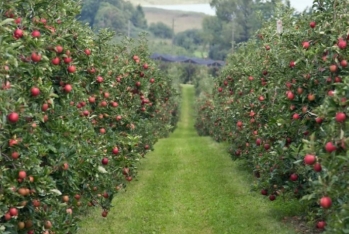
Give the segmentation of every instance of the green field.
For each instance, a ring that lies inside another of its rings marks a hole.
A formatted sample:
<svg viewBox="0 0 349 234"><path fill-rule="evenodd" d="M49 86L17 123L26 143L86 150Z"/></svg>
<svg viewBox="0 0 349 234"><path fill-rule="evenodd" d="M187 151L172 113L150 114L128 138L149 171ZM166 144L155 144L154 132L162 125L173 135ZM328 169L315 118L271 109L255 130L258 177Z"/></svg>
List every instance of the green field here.
<svg viewBox="0 0 349 234"><path fill-rule="evenodd" d="M208 3L211 1L209 0L125 0L132 3L135 5L141 4L142 5L170 5L187 4L197 4Z"/></svg>
<svg viewBox="0 0 349 234"><path fill-rule="evenodd" d="M204 13L189 12L169 10L160 9L158 8L145 7L143 8L148 25L152 24L150 23L162 22L172 28L173 21L174 19L174 31L175 33L184 31L190 29L201 29L202 27L202 19L208 15L202 14Z"/></svg>
<svg viewBox="0 0 349 234"><path fill-rule="evenodd" d="M224 145L216 143L210 137L199 137L194 128L194 86L184 84L181 117L178 127L169 138L160 140L155 146L155 151L147 154L139 169L139 180L132 183L114 199L113 206L107 218L102 218L100 208L83 219L79 233L84 234L111 233L148 234L239 234L250 233L277 234L296 233L293 229L280 221L285 216L292 216L300 210L291 202L283 202L281 198L273 202L255 192L251 192L249 184L253 181L252 176L245 172L241 162L233 161L224 149Z"/></svg>

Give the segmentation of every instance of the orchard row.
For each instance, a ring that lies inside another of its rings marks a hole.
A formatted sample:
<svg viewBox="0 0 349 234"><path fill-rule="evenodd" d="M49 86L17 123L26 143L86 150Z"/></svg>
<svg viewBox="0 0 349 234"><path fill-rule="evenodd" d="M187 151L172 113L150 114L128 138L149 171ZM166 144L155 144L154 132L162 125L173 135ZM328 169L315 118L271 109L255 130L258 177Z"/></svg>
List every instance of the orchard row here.
<svg viewBox="0 0 349 234"><path fill-rule="evenodd" d="M346 233L349 227L349 172L349 159L348 155L349 140L348 121L349 87L348 63L349 49L347 44L349 37L347 17L349 13L346 1L314 1L313 13L295 17L292 12L287 11L279 12L283 27L283 33L277 33L275 20L266 24L258 33L257 37L240 46L237 52L231 55L225 68L217 79L213 92L200 99L196 127L201 135L210 135L218 141L228 141L231 146L230 151L233 157L246 160L254 172L261 193L273 201L280 196L299 199L309 212L308 219L316 228L328 230L329 233Z"/></svg>
<svg viewBox="0 0 349 234"><path fill-rule="evenodd" d="M89 27L83 25L76 20L80 8L75 1L60 0L52 1L47 0L19 1L5 0L0 5L0 116L0 205L0 233L76 233L78 217L89 207L100 206L103 217L107 216L114 195L129 182L133 180L137 172L137 162L150 150L159 138L167 136L176 124L177 118L177 91L172 86L172 81L163 76L150 60L145 40L133 41L126 39L120 44L112 43L113 33L103 29L97 36Z"/></svg>

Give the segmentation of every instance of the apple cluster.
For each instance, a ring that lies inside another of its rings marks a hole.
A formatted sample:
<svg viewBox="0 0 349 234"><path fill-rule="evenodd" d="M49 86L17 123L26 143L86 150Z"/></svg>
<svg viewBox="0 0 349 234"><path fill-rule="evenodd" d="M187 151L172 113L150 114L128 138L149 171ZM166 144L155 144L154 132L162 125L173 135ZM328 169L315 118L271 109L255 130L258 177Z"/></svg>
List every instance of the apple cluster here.
<svg viewBox="0 0 349 234"><path fill-rule="evenodd" d="M230 152L233 158L246 160L258 182L255 188L261 190L261 194L266 196L272 201L277 200L279 195L288 198L299 199L309 211L308 219L313 222L315 228L325 229L330 233L344 233L349 227L348 187L349 175L348 149L349 145L348 118L348 86L349 82L348 63L349 50L347 45L349 38L347 29L348 25L344 18L349 13L345 1L314 1L313 13L296 17L288 10L279 12L285 31L281 34L276 34L275 21L266 23L256 36L241 46L228 59L226 68L222 70L220 77L216 80L212 95L208 94L199 100L196 128L201 135L209 135L218 141L227 141L230 145Z"/></svg>
<svg viewBox="0 0 349 234"><path fill-rule="evenodd" d="M48 0L18 1L5 0L1 2L0 17L0 30L1 34L0 53L0 151L0 229L2 233L76 233L78 220L89 207L101 207L102 217L107 217L113 197L130 182L134 179L137 173L137 162L150 151L157 140L168 135L177 122L177 90L173 88L171 80L162 73L150 59L145 39L141 37L136 42L125 39L119 43L113 43L114 33L106 29L96 34L90 28L76 20L80 7L76 1L59 0L53 1Z"/></svg>

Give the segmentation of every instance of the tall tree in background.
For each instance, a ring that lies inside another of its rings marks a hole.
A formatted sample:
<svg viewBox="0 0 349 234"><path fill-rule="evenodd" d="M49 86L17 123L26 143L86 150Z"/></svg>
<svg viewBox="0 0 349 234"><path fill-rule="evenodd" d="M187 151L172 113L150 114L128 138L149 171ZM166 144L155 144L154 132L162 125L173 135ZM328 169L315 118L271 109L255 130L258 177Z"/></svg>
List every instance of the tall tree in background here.
<svg viewBox="0 0 349 234"><path fill-rule="evenodd" d="M245 42L262 26L263 22L271 18L275 13L277 6L283 4L283 0L272 0L268 1L258 0L211 0L210 5L216 8L216 20L210 19L204 20L203 25L204 34L206 35L206 42L210 45L210 50L209 54L211 59L220 59L224 60L227 54L230 50L232 46L232 40L235 43ZM288 4L289 6L289 1L287 0Z"/></svg>
<svg viewBox="0 0 349 234"><path fill-rule="evenodd" d="M143 9L139 4L133 12L131 18L131 22L132 22L134 26L139 28L146 29L147 27L147 22L145 18L145 15Z"/></svg>

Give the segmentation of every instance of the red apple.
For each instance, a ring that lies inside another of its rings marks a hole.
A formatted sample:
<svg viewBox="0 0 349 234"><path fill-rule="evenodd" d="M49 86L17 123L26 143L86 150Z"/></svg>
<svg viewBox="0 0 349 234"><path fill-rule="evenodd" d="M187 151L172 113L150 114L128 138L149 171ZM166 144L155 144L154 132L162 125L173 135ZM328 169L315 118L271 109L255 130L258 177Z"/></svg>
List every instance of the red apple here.
<svg viewBox="0 0 349 234"><path fill-rule="evenodd" d="M41 36L40 31L36 30L34 30L31 34L33 38L39 38Z"/></svg>
<svg viewBox="0 0 349 234"><path fill-rule="evenodd" d="M63 47L59 45L58 45L54 48L56 52L57 53L59 54L63 52Z"/></svg>
<svg viewBox="0 0 349 234"><path fill-rule="evenodd" d="M116 155L120 152L119 151L118 147L114 147L112 150L112 153Z"/></svg>
<svg viewBox="0 0 349 234"><path fill-rule="evenodd" d="M23 171L19 171L18 176L18 178L23 179L25 179L27 175L25 171L21 170Z"/></svg>
<svg viewBox="0 0 349 234"><path fill-rule="evenodd" d="M106 157L102 159L102 163L103 165L107 165L109 161L108 158L107 159Z"/></svg>
<svg viewBox="0 0 349 234"><path fill-rule="evenodd" d="M70 93L72 90L72 85L68 84L66 84L63 89L65 91L63 92Z"/></svg>
<svg viewBox="0 0 349 234"><path fill-rule="evenodd" d="M7 118L9 122L14 123L16 123L19 119L19 114L15 112L10 112L12 113L8 114Z"/></svg>
<svg viewBox="0 0 349 234"><path fill-rule="evenodd" d="M9 210L9 214L12 216L18 216L18 209L14 207L11 207Z"/></svg>
<svg viewBox="0 0 349 234"><path fill-rule="evenodd" d="M331 207L332 203L332 201L330 197L325 196L320 199L320 204L323 208L327 209Z"/></svg>
<svg viewBox="0 0 349 234"><path fill-rule="evenodd" d="M261 192L262 195L267 196L268 195L268 191L266 189L262 189Z"/></svg>
<svg viewBox="0 0 349 234"><path fill-rule="evenodd" d="M58 57L56 57L52 59L51 62L53 65L59 65L60 63L60 58Z"/></svg>
<svg viewBox="0 0 349 234"><path fill-rule="evenodd" d="M347 45L347 42L343 39L342 38L338 40L337 44L340 49L345 49Z"/></svg>
<svg viewBox="0 0 349 234"><path fill-rule="evenodd" d="M316 226L316 227L320 229L324 229L326 225L326 222L324 221L319 221Z"/></svg>
<svg viewBox="0 0 349 234"><path fill-rule="evenodd" d="M102 78L104 77L98 76L96 79L97 84L98 83L102 83L104 79Z"/></svg>
<svg viewBox="0 0 349 234"><path fill-rule="evenodd" d="M314 171L319 172L323 171L322 170L322 167L320 163L315 163L313 167Z"/></svg>
<svg viewBox="0 0 349 234"><path fill-rule="evenodd" d="M291 61L289 64L290 69L291 68L294 68L296 64L294 61Z"/></svg>
<svg viewBox="0 0 349 234"><path fill-rule="evenodd" d="M91 55L91 50L89 49L85 49L84 51L87 56Z"/></svg>
<svg viewBox="0 0 349 234"><path fill-rule="evenodd" d="M70 65L70 67L69 65L67 69L69 73L75 73L76 71L76 67L74 65Z"/></svg>
<svg viewBox="0 0 349 234"><path fill-rule="evenodd" d="M313 21L312 22L311 21L309 25L311 28L315 28L316 24L317 23Z"/></svg>
<svg viewBox="0 0 349 234"><path fill-rule="evenodd" d="M18 29L18 27L14 32L14 34L13 34L16 39L22 38L24 34L22 29Z"/></svg>
<svg viewBox="0 0 349 234"><path fill-rule="evenodd" d="M294 173L290 175L290 179L291 181L295 181L298 180L298 175Z"/></svg>
<svg viewBox="0 0 349 234"><path fill-rule="evenodd" d="M340 65L344 68L348 66L348 64L347 60L341 60Z"/></svg>
<svg viewBox="0 0 349 234"><path fill-rule="evenodd" d="M316 156L311 154L306 154L304 158L304 163L308 165L313 165L316 161Z"/></svg>
<svg viewBox="0 0 349 234"><path fill-rule="evenodd" d="M344 122L346 119L346 114L343 112L339 112L337 113L335 118L337 122Z"/></svg>
<svg viewBox="0 0 349 234"><path fill-rule="evenodd" d="M41 59L41 55L34 52L31 54L31 60L34 62L39 62Z"/></svg>
<svg viewBox="0 0 349 234"><path fill-rule="evenodd" d="M270 201L274 201L276 198L276 196L274 195L270 195L269 198Z"/></svg>
<svg viewBox="0 0 349 234"><path fill-rule="evenodd" d="M35 97L39 95L40 93L40 89L36 87L32 87L31 90L31 95Z"/></svg>
<svg viewBox="0 0 349 234"><path fill-rule="evenodd" d="M325 146L325 150L329 153L331 153L337 149L335 145L331 142L327 142Z"/></svg>
<svg viewBox="0 0 349 234"><path fill-rule="evenodd" d="M287 92L287 97L289 100L293 100L294 98L294 94L290 91Z"/></svg>
<svg viewBox="0 0 349 234"><path fill-rule="evenodd" d="M311 44L307 41L306 41L302 43L302 47L305 49L308 49L310 45Z"/></svg>
<svg viewBox="0 0 349 234"><path fill-rule="evenodd" d="M293 114L292 118L296 120L300 119L300 115L296 113L294 114Z"/></svg>

